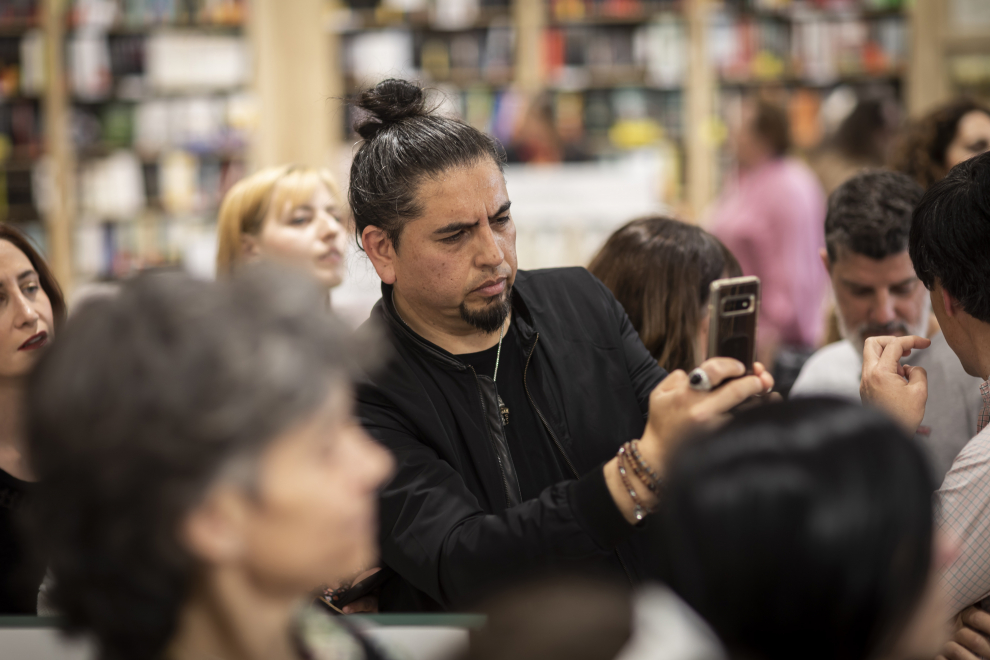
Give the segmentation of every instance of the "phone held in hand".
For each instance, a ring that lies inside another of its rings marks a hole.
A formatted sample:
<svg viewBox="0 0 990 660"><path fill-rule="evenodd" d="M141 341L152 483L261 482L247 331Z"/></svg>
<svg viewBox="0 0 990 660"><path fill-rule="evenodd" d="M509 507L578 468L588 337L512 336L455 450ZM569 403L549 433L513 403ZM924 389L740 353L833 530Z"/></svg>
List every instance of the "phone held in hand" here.
<svg viewBox="0 0 990 660"><path fill-rule="evenodd" d="M760 302L760 279L754 276L720 279L711 283L709 301L709 334L708 357L730 357L738 360L746 366L747 374L753 374L753 365L755 357L755 345Z"/></svg>

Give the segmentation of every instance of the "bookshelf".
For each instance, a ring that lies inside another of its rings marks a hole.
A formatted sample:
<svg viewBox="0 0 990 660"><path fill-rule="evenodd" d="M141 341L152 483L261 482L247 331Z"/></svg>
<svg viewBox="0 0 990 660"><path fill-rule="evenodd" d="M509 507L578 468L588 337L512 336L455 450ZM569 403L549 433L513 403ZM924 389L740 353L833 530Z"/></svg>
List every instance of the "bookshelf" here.
<svg viewBox="0 0 990 660"><path fill-rule="evenodd" d="M652 150L662 161L661 201L687 217L696 219L713 197L727 160L721 150L729 117L745 95L761 94L787 104L798 129L798 147L811 148L823 134L816 113L826 95L842 85L859 91L881 88L901 100L910 70L908 39L926 26L916 24L910 31L906 0L522 0L482 3L459 24L437 25L442 1L354 0L342 9L341 36L345 60L351 63L345 88L351 94L387 75L408 75L434 85L453 99L454 110L507 145L511 162L614 161L637 151ZM483 55L495 36L508 28L517 37L510 65L503 55L498 67L458 66L457 50ZM372 53L391 53L385 61L373 62Z"/></svg>
<svg viewBox="0 0 990 660"><path fill-rule="evenodd" d="M990 28L970 19L963 35L955 24L959 3L982 7L983 0L635 0L99 0L9 0L0 7L0 152L3 159L2 217L23 226L42 243L66 286L155 264L194 263L203 271L211 261L216 207L225 188L246 171L285 160L330 165L343 180L356 138L349 130L355 116L336 101L390 75L414 77L443 92L460 115L503 140L518 168L557 162L580 165L631 163L644 154L660 172L654 186L659 201L687 218L697 218L715 194L727 162L723 149L726 122L744 94L764 94L788 104L801 127L799 145L810 146L822 133L811 118L827 94L839 86L890 89L914 113L961 88L985 91L981 70Z"/></svg>

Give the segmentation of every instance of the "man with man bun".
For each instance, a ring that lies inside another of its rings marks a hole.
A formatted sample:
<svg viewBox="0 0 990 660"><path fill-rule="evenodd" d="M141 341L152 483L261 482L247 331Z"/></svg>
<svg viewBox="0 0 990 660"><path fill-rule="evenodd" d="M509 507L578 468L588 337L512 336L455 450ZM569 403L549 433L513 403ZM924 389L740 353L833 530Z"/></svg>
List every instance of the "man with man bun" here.
<svg viewBox="0 0 990 660"><path fill-rule="evenodd" d="M358 415L367 430L394 453L398 471L382 492L380 531L383 564L391 574L380 589L380 610L429 610L467 607L489 591L526 576L565 568L614 572L635 583L654 576L656 543L647 517L656 505L666 456L687 430L716 418L744 400L772 387L772 378L757 364L755 376L744 376L743 364L726 358L705 361L692 386L683 371L667 375L650 356L612 294L583 268L517 271L511 204L501 169L502 153L492 138L459 121L428 111L421 88L405 81L387 80L362 95L357 103L369 116L355 127L364 140L352 162L349 198L361 243L382 281L382 297L368 322L382 327L395 355L385 370L368 378L358 392ZM739 377L714 391L703 391L731 377Z"/></svg>

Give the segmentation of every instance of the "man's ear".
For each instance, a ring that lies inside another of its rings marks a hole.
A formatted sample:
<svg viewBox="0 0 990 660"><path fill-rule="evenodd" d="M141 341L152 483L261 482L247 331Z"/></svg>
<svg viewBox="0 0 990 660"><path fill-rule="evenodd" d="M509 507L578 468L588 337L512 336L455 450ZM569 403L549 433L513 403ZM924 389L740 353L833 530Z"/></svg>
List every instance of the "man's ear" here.
<svg viewBox="0 0 990 660"><path fill-rule="evenodd" d="M957 299L956 299L941 286L941 284L938 284L938 290L941 296L943 307L947 316L952 317L958 316L959 313L962 309L961 305Z"/></svg>
<svg viewBox="0 0 990 660"><path fill-rule="evenodd" d="M257 236L249 234L242 233L240 239L240 247L241 255L246 258L253 258L259 256L261 252L261 248Z"/></svg>
<svg viewBox="0 0 990 660"><path fill-rule="evenodd" d="M831 277L832 269L832 263L830 259L826 248L820 248L820 256L823 265L826 270Z"/></svg>
<svg viewBox="0 0 990 660"><path fill-rule="evenodd" d="M362 232L361 238L363 247L383 283L391 285L396 282L395 264L396 252L392 241L381 228L367 225Z"/></svg>
<svg viewBox="0 0 990 660"><path fill-rule="evenodd" d="M246 546L245 537L245 528L248 512L248 504L243 494L235 488L228 486L218 486L211 490L203 500L189 512L180 524L179 536L185 549L198 559L208 564L220 564L235 561L242 555Z"/></svg>

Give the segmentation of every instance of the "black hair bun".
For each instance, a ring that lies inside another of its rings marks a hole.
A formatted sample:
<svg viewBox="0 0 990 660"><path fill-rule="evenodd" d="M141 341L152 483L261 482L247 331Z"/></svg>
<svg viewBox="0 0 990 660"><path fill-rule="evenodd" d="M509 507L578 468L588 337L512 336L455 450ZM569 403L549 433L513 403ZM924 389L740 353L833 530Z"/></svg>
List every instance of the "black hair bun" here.
<svg viewBox="0 0 990 660"><path fill-rule="evenodd" d="M386 79L360 95L355 105L370 113L370 117L358 123L354 128L362 138L369 140L376 136L383 129L404 119L428 114L426 107L426 99L422 88L408 81L399 79Z"/></svg>

